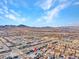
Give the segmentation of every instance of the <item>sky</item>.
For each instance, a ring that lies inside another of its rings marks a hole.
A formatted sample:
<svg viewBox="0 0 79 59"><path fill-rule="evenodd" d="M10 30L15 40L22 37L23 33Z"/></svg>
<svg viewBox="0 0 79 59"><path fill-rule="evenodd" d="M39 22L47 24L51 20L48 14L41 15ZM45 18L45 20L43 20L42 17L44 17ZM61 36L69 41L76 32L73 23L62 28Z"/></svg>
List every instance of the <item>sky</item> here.
<svg viewBox="0 0 79 59"><path fill-rule="evenodd" d="M79 25L79 0L0 0L0 25L16 25L23 24L29 26L37 27L52 26L52 27L57 26L55 27L60 26L68 26Z"/></svg>

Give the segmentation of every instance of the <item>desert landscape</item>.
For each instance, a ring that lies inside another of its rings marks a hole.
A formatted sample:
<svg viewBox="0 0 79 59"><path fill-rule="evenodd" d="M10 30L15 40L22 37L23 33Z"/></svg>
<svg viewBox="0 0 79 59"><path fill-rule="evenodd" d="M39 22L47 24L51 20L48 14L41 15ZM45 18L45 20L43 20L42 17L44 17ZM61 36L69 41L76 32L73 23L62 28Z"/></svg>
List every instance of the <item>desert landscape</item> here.
<svg viewBox="0 0 79 59"><path fill-rule="evenodd" d="M19 26L11 25L7 25L3 26L0 26L0 59L49 59L47 58L51 59L49 58L56 59L79 59L79 28L78 26L74 26L60 27L31 27L23 25L17 25Z"/></svg>

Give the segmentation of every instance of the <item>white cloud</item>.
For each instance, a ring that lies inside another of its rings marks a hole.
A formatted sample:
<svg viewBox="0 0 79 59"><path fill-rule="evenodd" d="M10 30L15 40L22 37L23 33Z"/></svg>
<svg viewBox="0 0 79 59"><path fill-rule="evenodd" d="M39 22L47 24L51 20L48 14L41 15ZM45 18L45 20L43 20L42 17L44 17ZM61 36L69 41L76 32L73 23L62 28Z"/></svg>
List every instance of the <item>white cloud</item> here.
<svg viewBox="0 0 79 59"><path fill-rule="evenodd" d="M17 16L22 16L20 14L11 9L8 11L12 14L13 14Z"/></svg>
<svg viewBox="0 0 79 59"><path fill-rule="evenodd" d="M28 20L27 18L22 16L22 15L18 13L19 11L19 9L17 13L15 10L11 9L8 8L10 4L11 5L13 3L19 6L23 4L18 3L20 1L18 0L17 1L15 0L9 0L11 1L7 0L6 1L4 0L0 2L0 16L1 14L0 19L2 19L14 21L18 23L22 23ZM23 1L21 0L20 0L21 3ZM7 3L8 1L8 5L7 7ZM15 3L13 2L17 2ZM17 7L17 6L16 5L16 7Z"/></svg>
<svg viewBox="0 0 79 59"><path fill-rule="evenodd" d="M0 11L4 14L8 13L8 8L6 4L1 1L0 4L0 9L2 9L2 11Z"/></svg>
<svg viewBox="0 0 79 59"><path fill-rule="evenodd" d="M16 16L15 16L12 14L6 14L5 17L11 20L16 20Z"/></svg>
<svg viewBox="0 0 79 59"><path fill-rule="evenodd" d="M27 19L23 17L18 17L12 14L6 14L5 17L10 20L15 21L19 23L22 23L28 20L29 19Z"/></svg>
<svg viewBox="0 0 79 59"><path fill-rule="evenodd" d="M48 20L52 20L55 16L57 16L58 13L68 5L66 4L60 4L60 5L49 11L48 10L47 18Z"/></svg>
<svg viewBox="0 0 79 59"><path fill-rule="evenodd" d="M65 2L60 4L54 8L50 9L52 10L46 11L46 15L43 16L38 19L38 20L43 21L43 20L48 23L52 21L59 13L59 12L68 6L69 6L70 3L69 2Z"/></svg>
<svg viewBox="0 0 79 59"><path fill-rule="evenodd" d="M40 3L37 3L39 7L40 7L44 10L46 10L50 9L52 5L55 0L42 0L40 1L38 2Z"/></svg>
<svg viewBox="0 0 79 59"><path fill-rule="evenodd" d="M70 1L69 0L51 0L51 3L47 3L47 0L41 3L40 3L40 6L41 8L44 9L44 12L45 13L44 16L42 16L41 17L37 19L37 22L44 22L44 23L49 23L52 22L52 20L56 19L56 17L58 17L59 14L63 9L65 9L66 7L70 6L75 0L70 0ZM54 8L50 9L52 7L53 4L58 3L56 6L54 6ZM49 9L49 10L48 9ZM45 11L46 10L46 11Z"/></svg>

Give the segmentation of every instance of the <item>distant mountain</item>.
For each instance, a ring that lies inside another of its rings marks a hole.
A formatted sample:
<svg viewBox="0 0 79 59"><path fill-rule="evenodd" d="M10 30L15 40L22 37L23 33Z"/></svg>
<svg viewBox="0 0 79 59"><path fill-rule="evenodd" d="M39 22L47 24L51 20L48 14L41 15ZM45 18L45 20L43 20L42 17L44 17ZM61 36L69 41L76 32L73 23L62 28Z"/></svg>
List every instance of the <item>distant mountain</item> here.
<svg viewBox="0 0 79 59"><path fill-rule="evenodd" d="M25 25L19 24L21 25L0 25L0 28L8 28L19 27L30 27Z"/></svg>
<svg viewBox="0 0 79 59"><path fill-rule="evenodd" d="M23 29L35 31L46 31L59 32L78 32L79 34L79 26L70 26L58 27L32 27L21 24L19 25L15 26L17 25L3 25L5 26L1 25L0 26L0 30L11 29Z"/></svg>
<svg viewBox="0 0 79 59"><path fill-rule="evenodd" d="M25 25L21 24L16 27L29 27L31 26L27 26Z"/></svg>

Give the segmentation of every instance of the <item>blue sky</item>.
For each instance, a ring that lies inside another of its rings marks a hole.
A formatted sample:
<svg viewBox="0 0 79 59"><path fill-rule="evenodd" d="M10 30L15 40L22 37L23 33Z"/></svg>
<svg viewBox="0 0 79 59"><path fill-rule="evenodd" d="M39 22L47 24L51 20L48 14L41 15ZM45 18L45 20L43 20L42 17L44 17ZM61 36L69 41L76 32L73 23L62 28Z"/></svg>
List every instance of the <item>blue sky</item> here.
<svg viewBox="0 0 79 59"><path fill-rule="evenodd" d="M0 25L17 25L22 24L30 26L40 27L45 26L53 26L51 27L56 26L68 26L79 25L79 0L0 0Z"/></svg>

